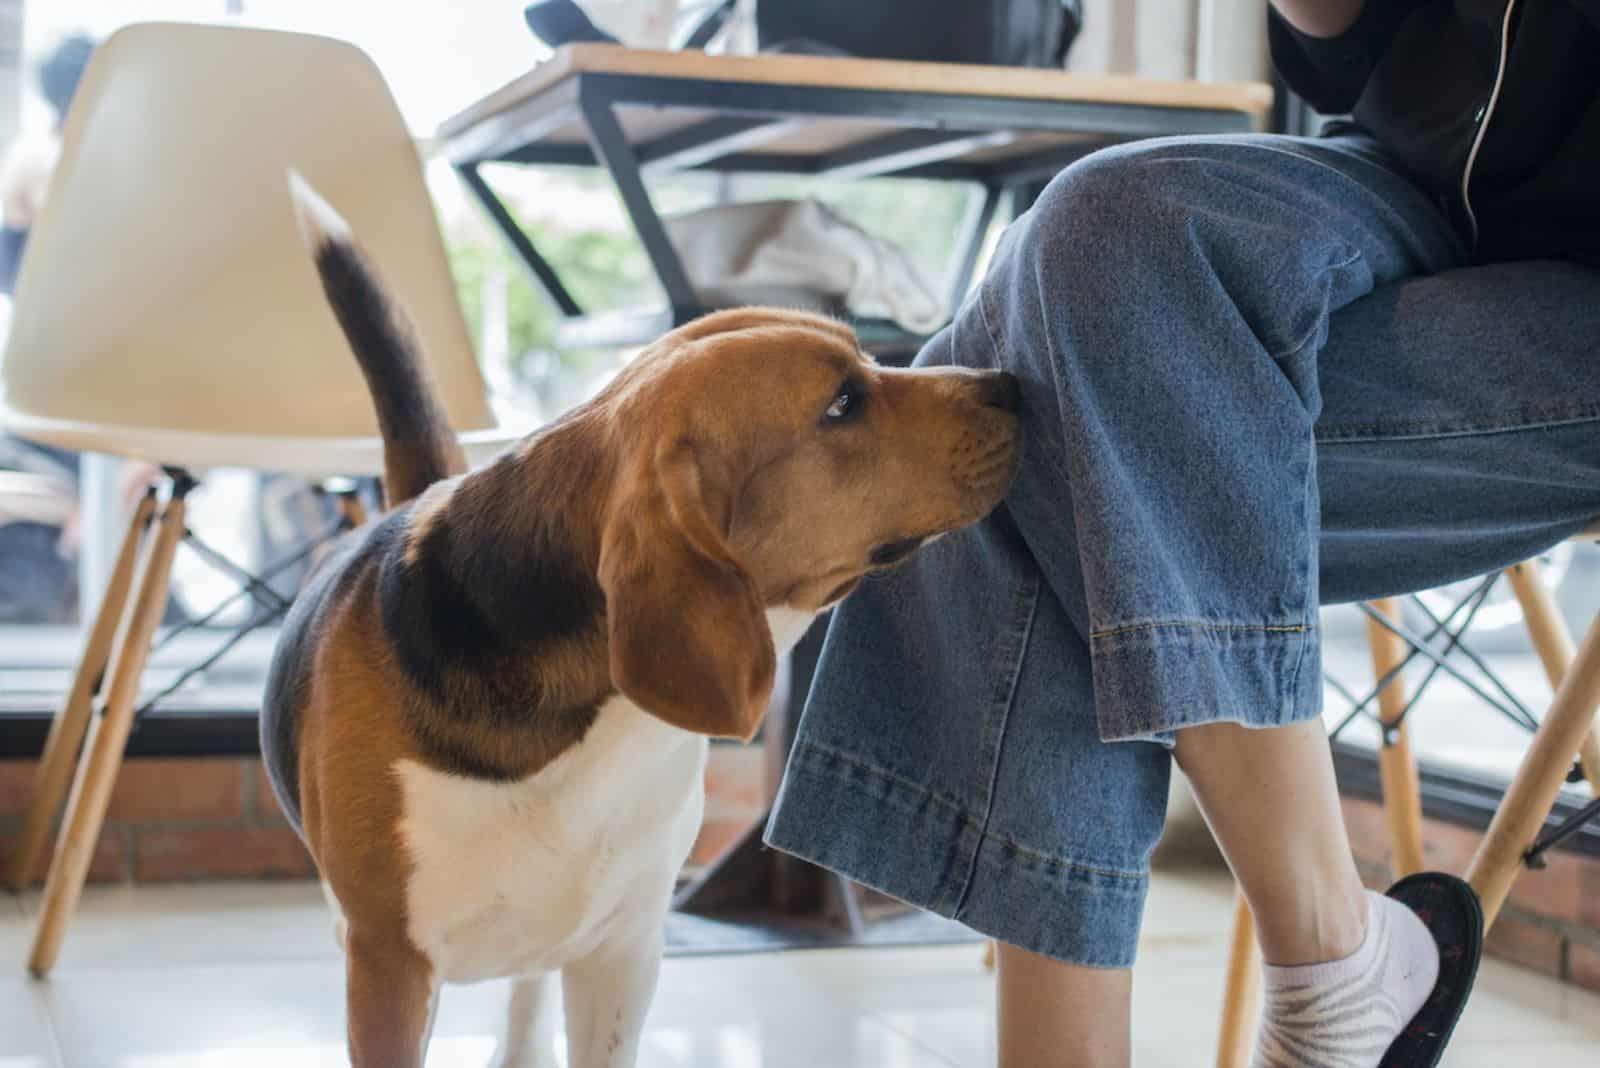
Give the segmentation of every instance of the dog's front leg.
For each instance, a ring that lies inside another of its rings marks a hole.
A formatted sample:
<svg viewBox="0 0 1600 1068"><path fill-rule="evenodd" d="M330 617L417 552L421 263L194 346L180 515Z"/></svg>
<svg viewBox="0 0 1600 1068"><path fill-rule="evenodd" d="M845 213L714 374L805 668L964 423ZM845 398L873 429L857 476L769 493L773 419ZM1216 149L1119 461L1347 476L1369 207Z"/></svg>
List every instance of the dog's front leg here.
<svg viewBox="0 0 1600 1068"><path fill-rule="evenodd" d="M422 1068L435 992L430 965L402 934L398 937L375 937L352 927L347 936L347 1021L349 1050L353 1068Z"/></svg>
<svg viewBox="0 0 1600 1068"><path fill-rule="evenodd" d="M636 1063L645 1016L656 987L663 945L663 924L659 919L648 928L614 936L589 956L563 968L563 984L570 1068L631 1068Z"/></svg>
<svg viewBox="0 0 1600 1068"><path fill-rule="evenodd" d="M506 1026L494 1064L496 1068L553 1068L556 1064L556 977L554 972L520 977L514 981L507 1016Z"/></svg>

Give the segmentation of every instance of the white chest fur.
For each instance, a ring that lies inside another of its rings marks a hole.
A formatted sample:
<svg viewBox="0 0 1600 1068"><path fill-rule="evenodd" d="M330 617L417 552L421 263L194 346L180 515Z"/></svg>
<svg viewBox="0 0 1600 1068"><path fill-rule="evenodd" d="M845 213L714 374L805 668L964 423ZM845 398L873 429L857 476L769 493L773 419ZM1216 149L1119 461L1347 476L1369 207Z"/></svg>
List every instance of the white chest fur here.
<svg viewBox="0 0 1600 1068"><path fill-rule="evenodd" d="M407 761L397 767L406 802L402 831L415 863L408 892L410 935L444 981L465 981L555 969L587 954L621 923L657 922L676 874L690 850L702 818L705 739L667 726L619 696L605 703L585 739L530 778L514 783L489 783L447 774Z"/></svg>
<svg viewBox="0 0 1600 1068"><path fill-rule="evenodd" d="M622 925L660 923L674 879L690 851L702 819L706 739L668 726L619 696L604 704L585 739L528 779L513 783L492 783L451 775L406 760L395 767L405 799L402 833L415 863L407 894L411 938L433 964L438 981L467 981L557 969L588 954ZM775 646L781 656L803 635L814 615L786 607L767 612Z"/></svg>

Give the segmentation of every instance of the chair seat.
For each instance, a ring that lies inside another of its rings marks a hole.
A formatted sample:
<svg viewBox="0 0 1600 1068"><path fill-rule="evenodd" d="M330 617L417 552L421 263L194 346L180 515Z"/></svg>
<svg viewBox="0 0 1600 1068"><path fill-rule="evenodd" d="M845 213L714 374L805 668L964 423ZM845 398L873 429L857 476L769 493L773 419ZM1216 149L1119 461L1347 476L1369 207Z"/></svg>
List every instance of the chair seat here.
<svg viewBox="0 0 1600 1068"><path fill-rule="evenodd" d="M198 471L213 467L238 467L295 474L310 478L379 475L383 474L382 441L378 436L342 437L286 436L180 431L138 426L80 422L42 417L10 407L0 396L0 430L46 445L73 450L105 453ZM536 428L535 421L498 411L499 420L495 426L462 432L457 436L472 466L483 463Z"/></svg>

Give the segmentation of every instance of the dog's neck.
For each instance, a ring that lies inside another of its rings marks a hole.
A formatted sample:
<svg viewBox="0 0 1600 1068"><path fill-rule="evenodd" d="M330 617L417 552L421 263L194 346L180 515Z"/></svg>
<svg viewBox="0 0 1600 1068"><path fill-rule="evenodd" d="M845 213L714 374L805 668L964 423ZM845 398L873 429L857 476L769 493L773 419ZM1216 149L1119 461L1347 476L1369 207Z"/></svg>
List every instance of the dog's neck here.
<svg viewBox="0 0 1600 1068"><path fill-rule="evenodd" d="M604 604L596 576L600 552L600 502L604 502L613 472L591 426L579 417L556 424L480 470L462 476L436 511L418 518L428 526L417 548L433 552L499 637L514 645L556 638L587 621Z"/></svg>
<svg viewBox="0 0 1600 1068"><path fill-rule="evenodd" d="M550 756L581 738L611 688L607 659L604 596L596 578L600 519L595 510L613 476L589 426L574 418L555 425L483 469L431 488L411 506L407 525L384 566L379 591L384 630L421 699L411 718L419 736L441 761L482 777L517 777L541 766Z"/></svg>

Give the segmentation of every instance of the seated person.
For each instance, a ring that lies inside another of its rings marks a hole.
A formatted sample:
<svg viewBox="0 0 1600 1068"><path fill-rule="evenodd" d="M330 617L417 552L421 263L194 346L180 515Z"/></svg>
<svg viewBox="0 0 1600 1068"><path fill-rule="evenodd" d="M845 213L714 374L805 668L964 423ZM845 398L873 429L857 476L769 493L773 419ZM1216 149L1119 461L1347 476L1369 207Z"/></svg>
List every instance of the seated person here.
<svg viewBox="0 0 1600 1068"><path fill-rule="evenodd" d="M1254 913L1267 969L1257 1066L1377 1066L1393 1044L1407 1048L1396 1064L1435 1064L1452 1022L1420 1018L1441 973L1461 997L1456 955L1400 900L1364 891L1348 844L1321 714L1319 606L1427 588L1530 558L1600 517L1600 37L1592 4L1430 0L1274 0L1270 39L1279 72L1321 112L1354 117L1320 138L1262 135L1169 138L1108 148L1066 168L1005 235L983 283L917 362L1008 369L1022 381L1025 454L1009 498L982 524L928 546L901 571L864 585L835 614L767 840L999 939L998 1053L1004 1068L1128 1065L1131 979L1152 850L1162 830L1172 759L1181 765Z"/></svg>

